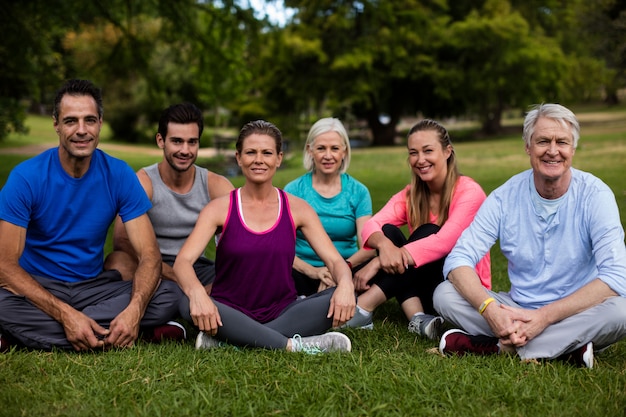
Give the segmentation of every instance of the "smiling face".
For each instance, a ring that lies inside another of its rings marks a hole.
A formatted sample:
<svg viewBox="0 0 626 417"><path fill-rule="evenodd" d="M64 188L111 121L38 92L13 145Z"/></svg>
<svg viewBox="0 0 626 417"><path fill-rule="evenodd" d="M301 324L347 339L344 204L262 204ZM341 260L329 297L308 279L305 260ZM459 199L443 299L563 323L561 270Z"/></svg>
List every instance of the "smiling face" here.
<svg viewBox="0 0 626 417"><path fill-rule="evenodd" d="M315 172L328 175L338 174L342 166L343 161L346 155L346 149L344 145L343 140L337 132L330 131L321 134L316 137L312 144L307 147L307 152L309 152L313 160Z"/></svg>
<svg viewBox="0 0 626 417"><path fill-rule="evenodd" d="M59 150L62 163L81 161L91 157L99 142L99 135L102 125L102 121L98 113L98 109L95 99L89 95L80 95L78 96L66 94L61 100L59 107L58 118L54 120L54 127L59 137Z"/></svg>
<svg viewBox="0 0 626 417"><path fill-rule="evenodd" d="M282 160L282 152L278 153L276 141L273 137L264 134L253 133L243 139L241 146L241 151L236 152L236 157L238 164L241 168L243 174L249 182L259 183L271 181Z"/></svg>
<svg viewBox="0 0 626 417"><path fill-rule="evenodd" d="M568 187L571 176L570 168L575 150L573 137L570 129L556 120L541 117L536 121L534 132L526 148L526 152L530 157L530 162L538 192L545 198L557 198L565 193Z"/></svg>
<svg viewBox="0 0 626 417"><path fill-rule="evenodd" d="M420 130L410 135L407 142L409 157L409 163L414 173L432 189L438 189L443 186L448 170L447 165L447 161L451 154L452 150L449 145L444 148L440 142L438 133L433 130Z"/></svg>
<svg viewBox="0 0 626 417"><path fill-rule="evenodd" d="M170 122L167 128L167 135L164 139L159 133L156 137L158 146L164 151L164 158L168 164L174 171L181 172L186 172L191 168L197 159L199 147L199 126L195 123L182 124Z"/></svg>

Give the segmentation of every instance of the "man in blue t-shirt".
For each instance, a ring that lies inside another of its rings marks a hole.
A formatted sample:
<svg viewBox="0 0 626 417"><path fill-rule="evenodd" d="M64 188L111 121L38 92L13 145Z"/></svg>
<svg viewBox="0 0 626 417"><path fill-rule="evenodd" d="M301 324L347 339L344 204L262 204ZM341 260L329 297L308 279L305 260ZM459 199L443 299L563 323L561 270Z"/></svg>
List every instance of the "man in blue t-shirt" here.
<svg viewBox="0 0 626 417"><path fill-rule="evenodd" d="M163 325L176 314L180 292L176 284L169 282L159 283L161 257L147 212L151 205L131 168L125 162L111 157L97 149L103 119L102 98L99 89L87 80L69 80L57 93L54 104L53 124L59 138L58 146L20 164L12 171L0 194L0 318L0 351L6 350L9 341L15 341L27 347L48 350L55 347L80 351L104 348L133 346L141 328L153 330ZM103 252L109 226L119 213L139 261L134 282L123 281L117 271L103 272Z"/></svg>

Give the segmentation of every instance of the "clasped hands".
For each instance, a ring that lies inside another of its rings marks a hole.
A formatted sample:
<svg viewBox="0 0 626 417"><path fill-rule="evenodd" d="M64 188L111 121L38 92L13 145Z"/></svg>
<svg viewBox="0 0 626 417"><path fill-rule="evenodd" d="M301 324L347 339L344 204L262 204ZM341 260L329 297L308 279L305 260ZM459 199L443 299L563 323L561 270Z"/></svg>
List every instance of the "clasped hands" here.
<svg viewBox="0 0 626 417"><path fill-rule="evenodd" d="M524 346L531 340L541 333L549 324L539 309L535 310L523 309L502 304L498 305L493 304L493 308L488 308L483 315L493 332L500 340L501 345L506 349L506 347L515 348Z"/></svg>

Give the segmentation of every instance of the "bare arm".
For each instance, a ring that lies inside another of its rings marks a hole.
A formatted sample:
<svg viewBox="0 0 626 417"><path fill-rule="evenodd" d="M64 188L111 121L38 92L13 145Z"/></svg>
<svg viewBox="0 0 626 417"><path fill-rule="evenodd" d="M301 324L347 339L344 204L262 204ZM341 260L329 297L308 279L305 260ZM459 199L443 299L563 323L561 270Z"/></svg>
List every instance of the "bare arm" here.
<svg viewBox="0 0 626 417"><path fill-rule="evenodd" d="M161 272L161 257L152 226L147 213L128 221L124 225L129 240L138 259L138 264L133 283L133 287L130 301L127 307L111 322L109 335L106 340L107 344L115 346L131 346L138 337L140 321L159 283Z"/></svg>
<svg viewBox="0 0 626 417"><path fill-rule="evenodd" d="M303 200L290 194L289 199L292 210L294 221L318 256L322 259L337 282L337 287L331 300L328 317L333 317L333 327L337 327L349 320L354 314L356 303L351 271L346 263L334 246L325 231L315 211Z"/></svg>
<svg viewBox="0 0 626 417"><path fill-rule="evenodd" d="M209 171L207 180L209 197L213 200L218 198L229 194L234 188L231 182L225 177Z"/></svg>
<svg viewBox="0 0 626 417"><path fill-rule="evenodd" d="M370 247L378 250L378 255L380 266L385 272L392 274L403 274L409 265L414 265L414 261L407 249L403 247L401 248L396 247L393 242L389 239L381 232L373 232L365 243Z"/></svg>
<svg viewBox="0 0 626 417"><path fill-rule="evenodd" d="M358 246L359 250L347 259L354 267L368 261L376 256L376 251L363 249L362 233L363 225L373 216L363 216L356 219L357 239Z"/></svg>
<svg viewBox="0 0 626 417"><path fill-rule="evenodd" d="M223 225L228 211L229 197L227 196L212 201L203 208L192 232L187 239L176 258L173 269L177 277L179 286L189 299L190 314L194 323L200 330L215 335L222 324L218 310L197 277L193 265L204 251L208 243L215 233L218 227Z"/></svg>
<svg viewBox="0 0 626 417"><path fill-rule="evenodd" d="M75 350L86 350L98 348L103 348L104 342L95 335L106 336L109 332L90 318L56 297L38 283L18 264L25 245L26 229L0 220L0 266L0 287L19 295L23 295L38 308L59 322L63 326L68 340L73 346Z"/></svg>

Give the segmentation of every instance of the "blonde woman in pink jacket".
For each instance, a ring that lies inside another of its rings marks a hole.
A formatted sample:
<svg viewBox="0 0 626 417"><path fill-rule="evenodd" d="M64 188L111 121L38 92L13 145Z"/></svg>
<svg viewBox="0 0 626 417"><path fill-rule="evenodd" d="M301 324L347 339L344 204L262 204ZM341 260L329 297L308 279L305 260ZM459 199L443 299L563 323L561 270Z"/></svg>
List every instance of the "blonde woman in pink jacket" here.
<svg viewBox="0 0 626 417"><path fill-rule="evenodd" d="M408 135L408 162L413 174L411 183L391 198L382 209L364 225L362 236L366 248L377 250L378 255L354 275L355 288L359 294L356 314L345 326L372 329L373 325L372 317L374 309L395 296L409 322L408 331L436 340L441 336L443 320L433 308L432 296L435 289L444 279L442 271L444 261L464 229L468 227L486 196L480 185L470 178L459 174L453 147L447 130L440 124L431 120L422 120L411 129ZM485 288L491 288L490 258L488 253L476 266L476 270ZM407 240L399 227L407 224L410 235Z"/></svg>

